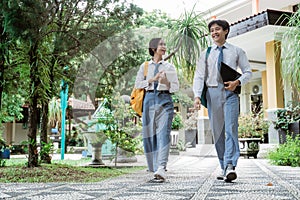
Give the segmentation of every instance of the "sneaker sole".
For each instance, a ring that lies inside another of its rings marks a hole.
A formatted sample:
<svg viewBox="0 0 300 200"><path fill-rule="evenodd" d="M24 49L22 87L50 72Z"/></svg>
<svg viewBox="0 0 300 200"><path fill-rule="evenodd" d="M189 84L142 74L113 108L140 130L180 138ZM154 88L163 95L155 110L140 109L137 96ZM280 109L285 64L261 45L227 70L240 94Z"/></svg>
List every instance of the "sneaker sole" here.
<svg viewBox="0 0 300 200"><path fill-rule="evenodd" d="M237 178L237 174L234 172L229 172L226 176L224 180L226 182L230 182L236 179Z"/></svg>
<svg viewBox="0 0 300 200"><path fill-rule="evenodd" d="M154 176L156 179L165 180L165 178L158 174L155 174Z"/></svg>
<svg viewBox="0 0 300 200"><path fill-rule="evenodd" d="M150 179L149 183L161 183L165 182L165 179L161 179L155 178L151 180Z"/></svg>

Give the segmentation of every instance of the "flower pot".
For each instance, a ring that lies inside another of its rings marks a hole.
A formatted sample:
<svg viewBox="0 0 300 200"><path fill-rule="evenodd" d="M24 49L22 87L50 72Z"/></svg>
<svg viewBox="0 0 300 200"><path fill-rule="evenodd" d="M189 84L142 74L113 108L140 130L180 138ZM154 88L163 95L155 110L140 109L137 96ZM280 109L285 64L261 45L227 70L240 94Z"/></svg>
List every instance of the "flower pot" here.
<svg viewBox="0 0 300 200"><path fill-rule="evenodd" d="M84 132L83 134L88 140L92 147L92 163L89 164L92 165L104 165L104 163L102 160L102 156L101 152L102 146L106 140L107 138L105 134L101 132L97 132L87 131L89 132Z"/></svg>
<svg viewBox="0 0 300 200"><path fill-rule="evenodd" d="M118 147L118 154L116 160L117 163L130 163L137 162L137 159L134 154L135 153L129 152L123 149Z"/></svg>
<svg viewBox="0 0 300 200"><path fill-rule="evenodd" d="M179 155L179 151L177 146L178 142L179 132L178 130L172 130L170 134L171 139L170 150L170 154L173 155Z"/></svg>
<svg viewBox="0 0 300 200"><path fill-rule="evenodd" d="M291 139L295 139L298 134L299 136L300 132L299 134L300 121L299 121L297 122L296 122L289 124L288 129L289 127L288 132L280 129L278 130L279 138L279 143L282 144L286 143L287 134L288 135L289 135L293 138Z"/></svg>
<svg viewBox="0 0 300 200"><path fill-rule="evenodd" d="M3 159L10 159L10 150L8 149L4 149L0 154L0 158Z"/></svg>
<svg viewBox="0 0 300 200"><path fill-rule="evenodd" d="M256 160L259 149L259 143L262 141L261 138L239 138L240 145L240 156L244 156L245 158L254 157Z"/></svg>
<svg viewBox="0 0 300 200"><path fill-rule="evenodd" d="M197 131L196 129L192 129L190 130L185 130L185 144L189 143L190 145L187 146L189 147L196 147L196 139Z"/></svg>

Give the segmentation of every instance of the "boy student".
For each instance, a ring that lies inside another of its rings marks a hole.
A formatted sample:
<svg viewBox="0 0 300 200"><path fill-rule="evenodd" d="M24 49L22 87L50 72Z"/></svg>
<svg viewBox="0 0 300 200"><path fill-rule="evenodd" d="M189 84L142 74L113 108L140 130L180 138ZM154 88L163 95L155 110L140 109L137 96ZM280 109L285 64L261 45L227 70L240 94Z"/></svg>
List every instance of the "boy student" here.
<svg viewBox="0 0 300 200"><path fill-rule="evenodd" d="M218 157L222 173L216 177L218 179L230 182L236 179L237 175L235 170L240 153L239 151L238 132L239 101L238 94L235 90L237 86L243 85L249 81L252 75L251 68L246 55L242 49L227 42L226 41L230 28L229 23L224 20L213 20L208 25L209 31L214 43L211 47L210 51L206 49L200 56L195 73L193 86L194 96L194 107L197 109L201 109L201 96L205 83L207 87L206 95L209 118L212 129L215 147ZM239 66L242 72L241 76L235 80L223 82L220 72L221 62L226 64L236 71Z"/></svg>

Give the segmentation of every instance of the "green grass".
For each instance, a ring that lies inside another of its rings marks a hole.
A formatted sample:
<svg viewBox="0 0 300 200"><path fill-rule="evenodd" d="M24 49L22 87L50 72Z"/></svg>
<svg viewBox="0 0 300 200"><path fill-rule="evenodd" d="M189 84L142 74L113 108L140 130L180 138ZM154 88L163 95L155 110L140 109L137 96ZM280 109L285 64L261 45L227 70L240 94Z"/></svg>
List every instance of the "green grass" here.
<svg viewBox="0 0 300 200"><path fill-rule="evenodd" d="M38 183L61 182L70 182L74 183L79 182L97 182L106 179L137 171L146 168L144 167L131 167L123 168L103 167L97 168L82 166L82 165L90 162L90 158L88 158L77 160L53 160L51 164L43 164L39 167L31 168L26 167L27 159L20 159L14 158L12 159L6 160L5 167L0 167L0 182L5 183L22 183L26 182L31 183Z"/></svg>

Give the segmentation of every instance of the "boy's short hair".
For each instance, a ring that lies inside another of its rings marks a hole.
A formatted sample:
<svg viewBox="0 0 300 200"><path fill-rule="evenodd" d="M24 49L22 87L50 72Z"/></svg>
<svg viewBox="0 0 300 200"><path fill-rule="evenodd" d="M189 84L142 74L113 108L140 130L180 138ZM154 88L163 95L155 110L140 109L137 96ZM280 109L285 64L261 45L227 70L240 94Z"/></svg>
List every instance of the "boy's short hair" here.
<svg viewBox="0 0 300 200"><path fill-rule="evenodd" d="M225 20L212 20L208 25L209 32L211 27L213 24L216 24L222 27L224 31L227 30L228 30L228 32L225 36L225 39L227 39L227 37L230 31L230 27L229 23Z"/></svg>

